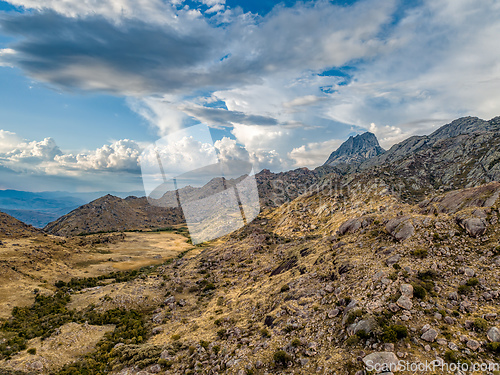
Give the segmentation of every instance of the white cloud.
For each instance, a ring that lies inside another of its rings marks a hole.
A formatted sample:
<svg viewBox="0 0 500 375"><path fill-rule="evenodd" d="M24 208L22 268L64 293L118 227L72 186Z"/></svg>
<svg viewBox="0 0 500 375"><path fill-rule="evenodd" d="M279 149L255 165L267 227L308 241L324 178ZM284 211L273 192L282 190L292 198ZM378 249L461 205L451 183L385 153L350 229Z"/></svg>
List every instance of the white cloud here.
<svg viewBox="0 0 500 375"><path fill-rule="evenodd" d="M54 160L55 157L62 154L62 153L53 138L48 137L41 141L22 142L13 149L5 153L5 157L13 161L17 161L25 163L34 163Z"/></svg>
<svg viewBox="0 0 500 375"><path fill-rule="evenodd" d="M115 171L122 171L137 172L139 168L138 160L141 150L138 144L131 140L126 139L119 140L87 153L81 153L74 156L71 154L55 156L54 160L63 166L78 169L100 171L98 170Z"/></svg>
<svg viewBox="0 0 500 375"><path fill-rule="evenodd" d="M50 10L71 18L94 16L99 15L107 18L115 22L128 19L142 19L150 22L165 23L163 22L175 23L175 13L172 5L177 5L179 1L145 0L62 0L9 0L8 2L14 5L23 7L27 9L42 10Z"/></svg>
<svg viewBox="0 0 500 375"><path fill-rule="evenodd" d="M338 148L342 144L343 140L334 139L326 141L309 143L293 149L287 156L294 162L293 167L307 167L312 169L324 164L328 158L330 154Z"/></svg>
<svg viewBox="0 0 500 375"><path fill-rule="evenodd" d="M23 142L23 139L16 134L16 133L4 130L0 130L0 153L4 153L12 150L19 144Z"/></svg>

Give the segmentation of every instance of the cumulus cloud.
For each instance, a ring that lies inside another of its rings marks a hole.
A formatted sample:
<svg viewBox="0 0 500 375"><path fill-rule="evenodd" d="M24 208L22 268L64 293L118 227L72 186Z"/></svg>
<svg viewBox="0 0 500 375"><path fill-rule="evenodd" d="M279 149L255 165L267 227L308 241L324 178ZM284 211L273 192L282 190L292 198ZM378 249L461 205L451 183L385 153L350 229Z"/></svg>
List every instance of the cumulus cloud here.
<svg viewBox="0 0 500 375"><path fill-rule="evenodd" d="M0 130L0 153L4 153L12 150L19 144L23 142L23 139L16 134L16 133L4 130Z"/></svg>
<svg viewBox="0 0 500 375"><path fill-rule="evenodd" d="M325 163L331 153L337 149L342 144L343 140L334 139L322 142L313 142L293 149L287 156L293 161L293 167L302 167L315 168Z"/></svg>
<svg viewBox="0 0 500 375"><path fill-rule="evenodd" d="M0 166L13 170L41 174L65 174L74 175L76 171L107 172L116 172L139 173L138 159L142 148L134 141L125 139L116 141L95 150L77 154L63 153L53 138L48 137L41 141L30 141L24 140L15 133L0 129Z"/></svg>
<svg viewBox="0 0 500 375"><path fill-rule="evenodd" d="M63 166L78 169L98 171L124 171L136 173L139 171L139 167L138 160L141 150L138 144L131 140L126 139L119 140L87 153L80 153L75 156L71 154L61 155L55 155L54 160Z"/></svg>

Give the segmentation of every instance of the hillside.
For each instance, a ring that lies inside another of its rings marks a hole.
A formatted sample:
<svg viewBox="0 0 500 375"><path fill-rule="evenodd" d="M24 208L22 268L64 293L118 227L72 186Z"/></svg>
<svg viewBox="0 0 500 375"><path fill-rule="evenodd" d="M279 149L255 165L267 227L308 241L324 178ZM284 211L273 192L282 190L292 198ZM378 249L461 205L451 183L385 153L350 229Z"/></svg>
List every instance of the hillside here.
<svg viewBox="0 0 500 375"><path fill-rule="evenodd" d="M32 236L37 234L41 234L41 231L37 229L30 225L28 225L3 212L0 212L0 238L7 237L15 237L13 238L21 237L25 237Z"/></svg>
<svg viewBox="0 0 500 375"><path fill-rule="evenodd" d="M466 116L440 128L428 136L415 136L393 146L385 153L366 161L359 166L365 172L373 171L375 166L379 170L402 178L408 188L414 191L434 189L454 189L464 187L475 186L500 179L500 116L487 121Z"/></svg>
<svg viewBox="0 0 500 375"><path fill-rule="evenodd" d="M83 233L92 233L110 231L118 231L157 228L167 227L184 222L182 212L177 208L164 208L150 205L145 198L128 197L124 199L110 195L106 195L74 210L55 221L47 225L44 230L49 233L62 236L68 236L77 235Z"/></svg>

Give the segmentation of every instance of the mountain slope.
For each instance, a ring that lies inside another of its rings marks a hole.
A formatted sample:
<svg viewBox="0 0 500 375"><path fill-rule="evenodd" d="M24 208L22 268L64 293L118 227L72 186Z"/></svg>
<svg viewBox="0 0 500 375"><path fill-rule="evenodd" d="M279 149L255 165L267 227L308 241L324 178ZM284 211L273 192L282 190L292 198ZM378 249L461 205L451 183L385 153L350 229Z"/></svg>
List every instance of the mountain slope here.
<svg viewBox="0 0 500 375"><path fill-rule="evenodd" d="M30 225L26 224L7 214L0 211L0 238L5 237L26 237L43 233L37 229Z"/></svg>
<svg viewBox="0 0 500 375"><path fill-rule="evenodd" d="M77 235L83 233L91 233L103 231L116 231L155 228L159 228L181 223L184 221L181 210L177 208L165 208L153 206L148 203L146 198L129 197L124 199L110 195L106 195L74 210L53 222L50 223L43 229L49 233L64 236Z"/></svg>
<svg viewBox="0 0 500 375"><path fill-rule="evenodd" d="M385 153L364 162L360 165L360 169L366 171L372 170L377 167L386 171L391 174L399 176L407 181L407 185L413 185L412 190L439 189L445 189L474 186L493 181L500 181L500 116L488 121L466 116L442 127L428 136L415 136L395 145Z"/></svg>

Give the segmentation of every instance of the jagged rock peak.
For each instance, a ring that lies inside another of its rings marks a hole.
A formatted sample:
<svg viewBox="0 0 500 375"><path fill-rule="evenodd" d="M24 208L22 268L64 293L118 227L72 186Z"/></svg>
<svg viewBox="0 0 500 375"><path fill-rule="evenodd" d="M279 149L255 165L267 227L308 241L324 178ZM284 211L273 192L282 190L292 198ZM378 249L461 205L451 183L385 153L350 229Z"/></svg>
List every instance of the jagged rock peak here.
<svg viewBox="0 0 500 375"><path fill-rule="evenodd" d="M341 164L347 164L360 163L371 158L380 155L386 151L382 148L381 148L375 135L370 132L365 132L365 133L354 136L350 136L348 140L343 143L338 149L331 154L325 164L331 166Z"/></svg>

